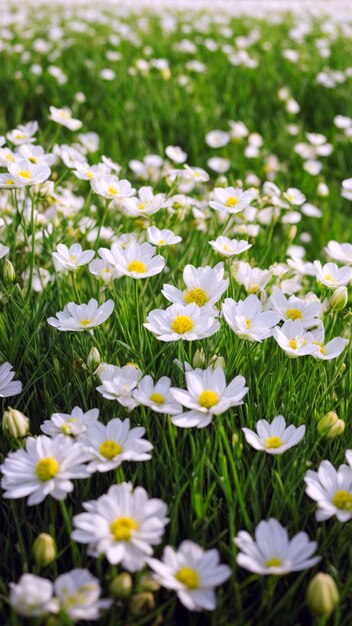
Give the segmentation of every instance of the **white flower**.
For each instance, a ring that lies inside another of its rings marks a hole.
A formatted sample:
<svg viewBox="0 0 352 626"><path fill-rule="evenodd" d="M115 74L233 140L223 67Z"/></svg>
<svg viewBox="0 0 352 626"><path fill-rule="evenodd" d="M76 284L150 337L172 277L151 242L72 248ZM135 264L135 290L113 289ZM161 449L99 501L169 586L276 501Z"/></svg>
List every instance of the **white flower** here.
<svg viewBox="0 0 352 626"><path fill-rule="evenodd" d="M93 177L90 182L92 188L95 193L107 199L111 200L115 199L119 200L127 198L134 195L135 191L128 180L120 179L114 175L106 175L108 176Z"/></svg>
<svg viewBox="0 0 352 626"><path fill-rule="evenodd" d="M226 298L222 306L222 310L225 320L232 329L239 337L247 339L251 341L261 341L273 335L273 328L280 320L280 314L273 311L263 311L261 302L256 295L252 294L245 299L237 302L230 298Z"/></svg>
<svg viewBox="0 0 352 626"><path fill-rule="evenodd" d="M308 535L304 532L300 532L290 540L286 529L275 518L271 518L267 521L262 520L256 528L254 541L247 531L240 531L235 539L235 543L240 550L236 560L239 566L259 575L281 575L310 568L320 561L320 557L312 557L317 548L317 542L309 540Z"/></svg>
<svg viewBox="0 0 352 626"><path fill-rule="evenodd" d="M92 473L96 471L101 472L109 471L116 468L124 461L146 461L152 457L148 453L153 447L150 442L142 439L145 433L145 429L140 427L130 429L130 419L121 420L118 418L113 418L105 425L99 422L92 424L80 440L86 448L92 458L88 466L88 471Z"/></svg>
<svg viewBox="0 0 352 626"><path fill-rule="evenodd" d="M177 164L180 164L185 162L187 158L187 153L182 150L179 146L167 146L165 150L167 157Z"/></svg>
<svg viewBox="0 0 352 626"><path fill-rule="evenodd" d="M306 427L303 425L297 428L292 425L286 427L286 423L284 417L280 415L273 418L271 423L263 419L259 420L256 424L256 429L257 433L247 428L242 428L245 435L246 440L251 446L257 450L264 451L269 454L277 455L281 455L287 450L296 445L302 440L305 434Z"/></svg>
<svg viewBox="0 0 352 626"><path fill-rule="evenodd" d="M229 169L231 164L229 159L224 158L216 156L213 157L207 160L207 163L208 167L217 173L221 174L226 173Z"/></svg>
<svg viewBox="0 0 352 626"><path fill-rule="evenodd" d="M343 464L336 470L329 461L323 460L320 464L317 472L308 469L304 479L307 486L306 491L307 495L318 503L318 508L316 512L316 517L317 521L324 521L335 515L340 522L350 521L352 518L352 471L350 467ZM346 451L347 460L350 462L350 451Z"/></svg>
<svg viewBox="0 0 352 626"><path fill-rule="evenodd" d="M73 271L84 265L89 263L93 258L96 253L92 250L83 251L82 247L79 243L75 243L69 248L64 244L58 244L56 250L52 255L56 263L56 268L58 271L62 271L66 270Z"/></svg>
<svg viewBox="0 0 352 626"><path fill-rule="evenodd" d="M319 300L311 302L304 300L293 295L288 300L280 289L275 286L274 285L272 294L270 298L270 304L271 308L280 314L282 320L300 320L304 329L319 325L321 321L321 317L323 313L323 306Z"/></svg>
<svg viewBox="0 0 352 626"><path fill-rule="evenodd" d="M134 399L141 405L150 407L154 412L172 415L182 412L182 406L177 402L174 399L170 392L171 382L170 378L163 376L154 384L153 378L150 376L144 376L140 381L137 388L132 393Z"/></svg>
<svg viewBox="0 0 352 626"><path fill-rule="evenodd" d="M35 138L33 136L38 130L38 121L33 121L24 125L20 125L15 129L7 133L6 138L13 144L17 146L23 144L35 142Z"/></svg>
<svg viewBox="0 0 352 626"><path fill-rule="evenodd" d="M50 114L49 119L61 125L66 127L72 131L76 131L82 127L82 123L80 120L72 118L72 111L67 107L61 108L57 108L53 106L49 106Z"/></svg>
<svg viewBox="0 0 352 626"><path fill-rule="evenodd" d="M50 420L45 420L41 426L42 433L52 437L58 434L62 433L65 435L76 437L78 438L98 420L99 414L99 410L95 408L85 412L79 407L75 405L70 414L60 413L56 413L52 414Z"/></svg>
<svg viewBox="0 0 352 626"><path fill-rule="evenodd" d="M328 243L324 250L329 256L335 260L348 265L352 265L352 244L348 243L343 243L341 244L333 240L328 242Z"/></svg>
<svg viewBox="0 0 352 626"><path fill-rule="evenodd" d="M117 278L121 277L122 275L116 268L106 261L102 259L94 259L89 265L89 270L91 274L102 280L103 284L108 284Z"/></svg>
<svg viewBox="0 0 352 626"><path fill-rule="evenodd" d="M335 288L341 286L346 286L352 279L352 267L346 267L339 268L335 263L329 262L323 266L319 261L314 261L314 265L316 270L316 276L317 280L326 286L331 288Z"/></svg>
<svg viewBox="0 0 352 626"><path fill-rule="evenodd" d="M214 200L209 201L209 206L218 211L233 214L241 212L250 205L255 196L255 194L251 191L243 191L242 189L233 187L221 188L214 188Z"/></svg>
<svg viewBox="0 0 352 626"><path fill-rule="evenodd" d="M169 545L165 547L161 561L153 558L148 559L148 564L155 572L154 579L163 586L176 592L179 599L184 606L191 611L212 610L216 609L216 601L214 588L226 581L231 576L231 569L226 565L220 564L218 551L214 549L206 551L198 545L187 540L181 543L177 551Z"/></svg>
<svg viewBox="0 0 352 626"><path fill-rule="evenodd" d="M156 246L160 247L168 245L174 245L182 241L181 237L174 234L171 230L165 229L161 230L154 226L150 226L147 230L147 236L150 243Z"/></svg>
<svg viewBox="0 0 352 626"><path fill-rule="evenodd" d="M51 171L47 164L43 161L37 163L33 163L26 159L21 159L21 160L8 164L8 169L10 176L13 180L15 185L20 186L28 186L42 183L48 179L51 173Z"/></svg>
<svg viewBox="0 0 352 626"><path fill-rule="evenodd" d="M74 621L87 620L97 620L100 616L101 610L108 608L111 604L112 600L100 600L101 590L99 582L88 570L77 568L59 576L54 583L54 591L59 603L60 609Z"/></svg>
<svg viewBox="0 0 352 626"><path fill-rule="evenodd" d="M348 200L352 200L352 178L350 178L342 181L342 188L341 195Z"/></svg>
<svg viewBox="0 0 352 626"><path fill-rule="evenodd" d="M5 492L4 497L14 499L29 496L27 503L33 505L40 503L49 495L58 500L63 500L74 487L71 479L84 478L88 477L87 467L83 464L88 460L89 456L82 445L63 435L58 435L53 438L43 435L36 438L30 437L26 439L26 448L18 450L9 454L2 465L1 470L4 476L1 485Z"/></svg>
<svg viewBox="0 0 352 626"><path fill-rule="evenodd" d="M171 285L163 284L162 294L170 301L176 304L181 304L186 305L194 303L203 309L213 309L213 305L219 300L228 287L229 279L224 279L224 267L222 261L213 268L208 266L196 268L192 265L186 265L183 272L183 279L186 285L186 290L182 291Z"/></svg>
<svg viewBox="0 0 352 626"><path fill-rule="evenodd" d="M22 382L13 380L16 374L12 369L13 366L8 362L4 362L0 367L0 398L12 397L21 393L22 389Z"/></svg>
<svg viewBox="0 0 352 626"><path fill-rule="evenodd" d="M283 195L291 204L299 206L303 204L305 202L306 198L306 197L299 189L295 188L288 188L286 192L283 193Z"/></svg>
<svg viewBox="0 0 352 626"><path fill-rule="evenodd" d="M167 342L181 340L193 341L197 339L202 339L210 336L219 330L220 326L219 322L215 319L213 313L206 308L201 309L196 303L186 305L178 304L173 304L165 310L157 309L150 312L144 325L147 329L154 333L159 340Z"/></svg>
<svg viewBox="0 0 352 626"><path fill-rule="evenodd" d="M332 339L325 344L324 341L325 332L322 322L317 328L310 331L310 333L312 344L312 356L321 360L330 360L339 356L344 350L348 344L348 340L341 337L336 337Z"/></svg>
<svg viewBox="0 0 352 626"><path fill-rule="evenodd" d="M91 299L87 304L76 304L72 302L68 303L64 308L64 310L57 313L56 317L51 317L47 320L50 325L61 331L79 331L79 332L93 328L105 322L112 313L115 305L111 299L107 301L99 307L98 303L95 299Z"/></svg>
<svg viewBox="0 0 352 626"><path fill-rule="evenodd" d="M252 294L258 293L259 291L263 290L272 277L272 273L268 270L264 270L255 267L253 268L246 262L240 261L237 270L234 274L237 282L245 287L247 293Z"/></svg>
<svg viewBox="0 0 352 626"><path fill-rule="evenodd" d="M133 365L126 365L122 367L106 364L101 364L98 369L98 374L100 378L102 385L96 388L99 393L104 397L111 400L116 400L123 406L131 410L137 406L137 402L132 397L132 392L136 387L141 376L141 370Z"/></svg>
<svg viewBox="0 0 352 626"><path fill-rule="evenodd" d="M230 140L230 136L229 133L221 130L214 130L207 133L205 138L206 144L212 148L219 148L224 146L228 144Z"/></svg>
<svg viewBox="0 0 352 626"><path fill-rule="evenodd" d="M245 240L230 239L224 236L220 236L215 240L209 242L213 249L223 256L228 257L240 254L252 247L252 244L250 244Z"/></svg>
<svg viewBox="0 0 352 626"><path fill-rule="evenodd" d="M137 197L127 198L123 201L121 201L121 205L126 214L136 217L153 215L161 209L165 200L165 193L159 193L154 195L152 187L145 186L139 189Z"/></svg>
<svg viewBox="0 0 352 626"><path fill-rule="evenodd" d="M199 167L191 167L186 164L184 166L185 170L181 173L191 179L192 179L197 183L207 182L209 180L209 176L207 172L203 169Z"/></svg>
<svg viewBox="0 0 352 626"><path fill-rule="evenodd" d="M96 165L91 166L87 163L83 162L78 162L78 160L75 164L76 169L72 172L78 179L83 180L91 180L95 178L101 178L109 175L110 169L104 163L100 163Z"/></svg>
<svg viewBox="0 0 352 626"><path fill-rule="evenodd" d="M293 320L290 319L285 322L281 328L277 327L273 329L273 336L274 338L280 346L289 356L294 357L302 356L312 354L314 347L312 343L312 337L310 333L305 330L300 320L299 319Z"/></svg>
<svg viewBox="0 0 352 626"><path fill-rule="evenodd" d="M248 387L244 386L246 382L243 376L238 376L233 379L231 383L227 386L224 372L222 368L218 367L214 369L211 366L204 370L197 368L191 371L187 371L185 375L186 378L187 390L176 388L171 388L170 391L175 400L190 410L172 417L172 422L177 426L184 428L193 427L202 428L207 426L212 422L213 416L222 414L231 407L243 404L243 399L248 391Z"/></svg>
<svg viewBox="0 0 352 626"><path fill-rule="evenodd" d="M149 499L147 493L144 488L138 487L133 490L130 483L122 483L118 485L113 485L106 494L95 500L82 504L86 512L78 515L73 518L75 529L72 534L74 540L83 543L89 544L89 554L96 557L104 553L109 562L114 565L121 563L122 567L133 573L142 568L153 551L151 546L160 544L165 526L168 522L166 504L160 499Z"/></svg>
<svg viewBox="0 0 352 626"><path fill-rule="evenodd" d="M41 617L51 613L57 613L59 609L57 600L53 598L53 584L48 580L32 574L23 574L17 583L10 583L10 603L13 609L20 615L24 617Z"/></svg>
<svg viewBox="0 0 352 626"><path fill-rule="evenodd" d="M110 250L103 248L99 248L99 253L102 258L109 263L114 266L119 273L137 279L146 278L157 274L163 271L165 264L165 259L160 255L154 255L156 248L147 242L142 244L132 241L124 249L120 243L114 243Z"/></svg>

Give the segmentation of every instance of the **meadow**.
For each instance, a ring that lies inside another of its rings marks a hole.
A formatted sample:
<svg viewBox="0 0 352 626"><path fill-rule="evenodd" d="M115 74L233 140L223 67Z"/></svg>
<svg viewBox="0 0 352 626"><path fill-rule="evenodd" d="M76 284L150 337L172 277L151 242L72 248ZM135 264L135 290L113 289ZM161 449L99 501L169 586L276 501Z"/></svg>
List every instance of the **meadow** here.
<svg viewBox="0 0 352 626"><path fill-rule="evenodd" d="M303 4L298 12L258 2L258 12L217 10L216 3L178 10L149 1L139 9L128 3L9 3L0 11L0 392L2 421L1 450L1 623L11 626L68 626L77 622L113 625L315 626L351 624L352 414L351 328L352 242L352 19L344 2Z"/></svg>

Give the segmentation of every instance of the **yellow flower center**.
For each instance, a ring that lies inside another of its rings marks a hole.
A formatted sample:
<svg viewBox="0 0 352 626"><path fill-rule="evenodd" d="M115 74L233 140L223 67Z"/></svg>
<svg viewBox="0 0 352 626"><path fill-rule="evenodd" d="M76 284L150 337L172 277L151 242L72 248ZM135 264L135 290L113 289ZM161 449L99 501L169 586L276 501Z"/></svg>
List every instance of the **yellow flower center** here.
<svg viewBox="0 0 352 626"><path fill-rule="evenodd" d="M188 316L184 315L180 315L175 317L175 318L171 324L171 329L176 333L181 335L188 332L192 330L194 325L192 319Z"/></svg>
<svg viewBox="0 0 352 626"><path fill-rule="evenodd" d="M70 435L72 431L72 427L71 424L67 423L63 423L60 428L61 432L62 432L66 435ZM73 419L72 421L74 421Z"/></svg>
<svg viewBox="0 0 352 626"><path fill-rule="evenodd" d="M286 312L286 317L292 320L301 319L303 316L302 312L299 309L295 308L288 308Z"/></svg>
<svg viewBox="0 0 352 626"><path fill-rule="evenodd" d="M86 177L89 179L93 179L94 177L93 173L89 170L88 169L85 173Z"/></svg>
<svg viewBox="0 0 352 626"><path fill-rule="evenodd" d="M15 139L16 139L20 140L25 139L25 134L21 133L17 133L14 135Z"/></svg>
<svg viewBox="0 0 352 626"><path fill-rule="evenodd" d="M71 116L70 115L67 111L61 111L60 110L59 115L62 119L67 119Z"/></svg>
<svg viewBox="0 0 352 626"><path fill-rule="evenodd" d="M109 460L111 460L112 459L123 451L122 447L116 442L113 440L105 440L101 445L99 449L99 453L105 458Z"/></svg>
<svg viewBox="0 0 352 626"><path fill-rule="evenodd" d="M35 157L31 156L28 160L32 163L35 164L37 163L37 159Z"/></svg>
<svg viewBox="0 0 352 626"><path fill-rule="evenodd" d="M44 482L49 480L56 476L59 470L59 465L55 458L49 457L41 459L36 466L35 472L39 480Z"/></svg>
<svg viewBox="0 0 352 626"><path fill-rule="evenodd" d="M256 294L260 289L260 285L256 284L253 284L252 286L248 288L247 292L249 293L247 294Z"/></svg>
<svg viewBox="0 0 352 626"><path fill-rule="evenodd" d="M71 255L70 254L69 259L71 262L76 264L77 262L77 257L75 255Z"/></svg>
<svg viewBox="0 0 352 626"><path fill-rule="evenodd" d="M177 580L184 585L189 589L195 589L199 587L199 575L197 571L187 566L180 569L175 575L176 580Z"/></svg>
<svg viewBox="0 0 352 626"><path fill-rule="evenodd" d="M133 531L138 529L138 524L134 518L128 517L120 517L110 523L110 529L112 534L115 541L128 541L131 539Z"/></svg>
<svg viewBox="0 0 352 626"><path fill-rule="evenodd" d="M116 188L112 186L109 186L107 190L111 195L116 195L118 192Z"/></svg>
<svg viewBox="0 0 352 626"><path fill-rule="evenodd" d="M186 293L184 297L184 301L188 304L195 303L200 307L207 303L209 299L208 295L205 290L204 290L200 288L195 288L190 290Z"/></svg>
<svg viewBox="0 0 352 626"><path fill-rule="evenodd" d="M134 260L129 263L127 268L129 272L133 272L141 274L146 273L147 269L146 265L142 262L140 261Z"/></svg>
<svg viewBox="0 0 352 626"><path fill-rule="evenodd" d="M80 325L84 326L88 326L92 321L91 319L82 319L84 320L80 320Z"/></svg>
<svg viewBox="0 0 352 626"><path fill-rule="evenodd" d="M335 494L332 500L332 503L339 509L346 511L351 511L352 509L352 494L348 492L342 490L338 490Z"/></svg>
<svg viewBox="0 0 352 626"><path fill-rule="evenodd" d="M282 564L282 560L279 558L275 557L271 559L270 559L265 562L266 567L270 567L268 568L275 567L280 567Z"/></svg>
<svg viewBox="0 0 352 626"><path fill-rule="evenodd" d="M252 327L252 323L250 319L246 319L246 323L247 329L250 329Z"/></svg>
<svg viewBox="0 0 352 626"><path fill-rule="evenodd" d="M204 390L200 395L198 401L199 405L203 407L208 409L218 404L219 400L219 396L215 391L209 390Z"/></svg>
<svg viewBox="0 0 352 626"><path fill-rule="evenodd" d="M161 239L160 239L158 243L158 245L162 245L165 244L165 240Z"/></svg>
<svg viewBox="0 0 352 626"><path fill-rule="evenodd" d="M6 160L10 162L15 162L15 159L11 154L7 154L5 157Z"/></svg>
<svg viewBox="0 0 352 626"><path fill-rule="evenodd" d="M325 274L325 279L329 281L333 281L333 276L332 278L329 274Z"/></svg>
<svg viewBox="0 0 352 626"><path fill-rule="evenodd" d="M283 444L283 442L280 437L276 436L274 436L267 438L265 441L265 447L268 448L280 448Z"/></svg>
<svg viewBox="0 0 352 626"><path fill-rule="evenodd" d="M289 342L289 347L290 345L291 349L296 350L297 348L297 341L295 339L291 339Z"/></svg>
<svg viewBox="0 0 352 626"><path fill-rule="evenodd" d="M238 198L234 197L235 196L230 196L227 201L226 200L225 206L229 207L233 207L237 205L239 201Z"/></svg>
<svg viewBox="0 0 352 626"><path fill-rule="evenodd" d="M142 202L138 204L137 207L140 211L144 211L146 207L146 203L144 202Z"/></svg>
<svg viewBox="0 0 352 626"><path fill-rule="evenodd" d="M15 184L13 179L8 179L4 182L8 185L12 185Z"/></svg>
<svg viewBox="0 0 352 626"><path fill-rule="evenodd" d="M19 170L18 175L23 178L28 179L32 178L29 170Z"/></svg>
<svg viewBox="0 0 352 626"><path fill-rule="evenodd" d="M163 404L165 400L163 395L158 393L152 393L149 398L153 403L158 404Z"/></svg>

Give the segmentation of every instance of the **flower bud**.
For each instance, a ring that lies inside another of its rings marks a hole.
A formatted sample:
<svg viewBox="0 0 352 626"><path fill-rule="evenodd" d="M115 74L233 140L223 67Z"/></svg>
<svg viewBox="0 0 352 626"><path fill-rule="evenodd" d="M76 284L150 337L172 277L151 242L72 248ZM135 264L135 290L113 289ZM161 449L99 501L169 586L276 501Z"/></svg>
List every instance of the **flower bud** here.
<svg viewBox="0 0 352 626"><path fill-rule="evenodd" d="M145 615L155 609L155 600L153 594L149 592L143 592L135 595L131 600L129 604L129 612L131 616L137 617Z"/></svg>
<svg viewBox="0 0 352 626"><path fill-rule="evenodd" d="M110 584L109 589L110 593L116 598L120 600L124 600L124 599L128 598L131 593L133 585L132 578L130 574L126 572L122 572L122 573L118 575L114 578Z"/></svg>
<svg viewBox="0 0 352 626"><path fill-rule="evenodd" d="M199 348L201 349L197 349L194 355L192 362L193 367L196 368L202 368L205 366L206 356L205 358L205 353L203 348Z"/></svg>
<svg viewBox="0 0 352 626"><path fill-rule="evenodd" d="M33 553L34 559L37 565L41 567L46 567L56 559L57 552L55 540L48 534L44 533L39 534L33 544Z"/></svg>
<svg viewBox="0 0 352 626"><path fill-rule="evenodd" d="M211 359L209 363L209 367L210 365L214 371L217 367L221 367L224 371L226 365L225 364L225 360L222 356L214 355Z"/></svg>
<svg viewBox="0 0 352 626"><path fill-rule="evenodd" d="M87 358L87 366L90 371L95 371L98 367L101 361L101 357L99 352L97 348L96 347L92 347Z"/></svg>
<svg viewBox="0 0 352 626"><path fill-rule="evenodd" d="M340 420L338 416L334 411L330 411L318 421L318 431L320 435L329 439L333 439L343 433L345 428L345 423L341 418Z"/></svg>
<svg viewBox="0 0 352 626"><path fill-rule="evenodd" d="M158 591L160 588L160 584L156 582L150 574L146 574L141 577L138 587L140 591L153 592Z"/></svg>
<svg viewBox="0 0 352 626"><path fill-rule="evenodd" d="M291 225L287 232L287 237L289 242L292 242L295 238L297 234L297 226L293 225Z"/></svg>
<svg viewBox="0 0 352 626"><path fill-rule="evenodd" d="M339 602L339 594L335 582L331 576L324 573L320 572L315 575L308 585L307 594L307 603L309 608L315 615L323 617L328 617L336 608Z"/></svg>
<svg viewBox="0 0 352 626"><path fill-rule="evenodd" d="M17 439L25 437L29 431L29 418L27 417L21 412L10 407L4 412L2 420L2 427L4 432Z"/></svg>
<svg viewBox="0 0 352 626"><path fill-rule="evenodd" d="M16 276L15 270L10 260L6 259L3 271L3 280L6 286L7 285L8 285L14 282L15 282Z"/></svg>
<svg viewBox="0 0 352 626"><path fill-rule="evenodd" d="M346 287L347 286L340 286L335 290L330 299L330 303L329 303L331 308L337 311L341 311L345 308L348 301L348 291Z"/></svg>
<svg viewBox="0 0 352 626"><path fill-rule="evenodd" d="M325 182L320 182L317 187L317 194L321 197L326 197L328 196L330 192L328 187Z"/></svg>

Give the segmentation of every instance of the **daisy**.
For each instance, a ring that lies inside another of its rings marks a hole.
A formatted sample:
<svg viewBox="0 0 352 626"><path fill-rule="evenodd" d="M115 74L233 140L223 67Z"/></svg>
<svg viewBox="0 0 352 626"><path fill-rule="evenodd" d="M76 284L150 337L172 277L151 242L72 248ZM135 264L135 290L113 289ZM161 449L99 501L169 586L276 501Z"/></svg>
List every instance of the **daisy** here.
<svg viewBox="0 0 352 626"><path fill-rule="evenodd" d="M295 571L300 571L312 567L321 560L319 556L312 557L317 548L317 543L310 540L305 532L298 533L290 540L286 529L274 517L266 521L262 520L255 529L255 541L247 531L240 531L234 541L240 551L237 556L238 565L256 574L262 575L283 575Z"/></svg>
<svg viewBox="0 0 352 626"><path fill-rule="evenodd" d="M135 191L128 180L120 179L114 175L106 175L108 176L93 177L90 182L92 188L95 193L109 200L119 199L120 200L134 195Z"/></svg>
<svg viewBox="0 0 352 626"><path fill-rule="evenodd" d="M286 423L284 417L280 415L273 418L272 422L270 423L264 419L259 420L256 424L256 433L248 428L242 428L245 435L246 440L251 446L257 450L264 451L269 454L277 455L281 455L287 450L296 445L302 440L305 434L306 427L303 425L297 428L292 425L286 427Z"/></svg>
<svg viewBox="0 0 352 626"><path fill-rule="evenodd" d="M99 307L98 303L95 299L91 299L87 304L76 304L72 302L68 303L64 308L64 310L57 313L55 317L48 318L47 321L50 325L61 331L77 331L81 332L95 327L105 322L112 313L115 305L111 299L107 301Z"/></svg>
<svg viewBox="0 0 352 626"><path fill-rule="evenodd" d="M54 583L54 591L61 611L70 617L72 621L89 620L95 620L99 619L101 611L110 607L112 600L100 600L101 588L98 579L93 576L88 570L77 568L59 576Z"/></svg>
<svg viewBox="0 0 352 626"><path fill-rule="evenodd" d="M318 328L311 330L310 333L312 344L312 351L311 353L313 357L322 360L329 360L336 358L341 355L348 343L348 340L341 337L336 337L326 343L324 341L324 337L325 333L324 328L322 322Z"/></svg>
<svg viewBox="0 0 352 626"><path fill-rule="evenodd" d="M250 204L255 197L255 194L251 191L244 191L239 188L229 187L223 188L217 186L214 190L214 200L209 201L209 206L217 211L233 214L241 212L250 205Z"/></svg>
<svg viewBox="0 0 352 626"><path fill-rule="evenodd" d="M172 415L182 412L182 406L177 402L174 399L170 392L171 382L170 378L163 375L155 384L151 376L144 376L140 381L137 388L133 392L132 394L135 400L141 405L150 407L154 412Z"/></svg>
<svg viewBox="0 0 352 626"><path fill-rule="evenodd" d="M219 554L216 549L206 551L200 546L191 541L182 541L177 551L169 545L165 547L161 561L153 558L148 559L148 565L155 571L154 578L163 587L174 590L182 604L191 611L212 610L216 609L216 601L214 588L225 582L231 576L231 569L226 565L220 564Z"/></svg>
<svg viewBox="0 0 352 626"><path fill-rule="evenodd" d="M250 244L245 240L230 239L224 236L220 236L215 240L209 242L213 249L223 256L227 257L231 257L242 253L252 247L252 244Z"/></svg>
<svg viewBox="0 0 352 626"><path fill-rule="evenodd" d="M83 180L91 180L95 178L100 178L108 176L110 173L110 169L104 163L100 163L96 165L91 166L87 163L83 162L76 162L75 167L76 169L72 172L78 179Z"/></svg>
<svg viewBox="0 0 352 626"><path fill-rule="evenodd" d="M26 159L22 159L8 165L9 176L14 180L14 185L25 186L39 184L44 182L50 177L51 171L49 167L45 162L33 163Z"/></svg>
<svg viewBox="0 0 352 626"><path fill-rule="evenodd" d="M171 230L165 229L161 230L154 226L150 226L152 227L148 227L147 232L148 241L152 244L156 246L160 247L168 245L174 245L182 241L181 237L174 234Z"/></svg>
<svg viewBox="0 0 352 626"><path fill-rule="evenodd" d="M0 398L11 397L19 394L22 390L22 382L13 380L16 374L12 369L14 367L8 362L4 362L0 367Z"/></svg>
<svg viewBox="0 0 352 626"><path fill-rule="evenodd" d="M67 270L72 271L76 271L80 267L89 263L93 258L95 254L94 250L83 251L82 247L79 243L75 243L69 248L64 244L58 244L55 252L53 252L53 257L57 271L63 271Z"/></svg>
<svg viewBox="0 0 352 626"><path fill-rule="evenodd" d="M67 128L72 131L76 131L82 127L82 123L80 120L72 118L72 111L67 107L61 108L57 108L53 106L49 106L50 114L49 119Z"/></svg>
<svg viewBox="0 0 352 626"><path fill-rule="evenodd" d="M171 285L167 284L163 285L162 293L168 300L176 304L181 304L185 305L193 303L204 309L209 308L213 308L213 306L221 297L228 287L229 279L224 279L224 266L221 261L213 268L208 266L196 268L192 265L186 265L183 272L183 279L186 285L186 290L182 291Z"/></svg>
<svg viewBox="0 0 352 626"><path fill-rule="evenodd" d="M17 146L24 144L33 143L35 140L34 136L38 129L38 121L32 121L24 125L20 125L15 129L11 131L6 134L6 138L13 144Z"/></svg>
<svg viewBox="0 0 352 626"><path fill-rule="evenodd" d="M40 504L49 494L59 501L65 499L67 494L73 490L74 486L71 479L86 478L90 476L84 463L89 459L89 455L81 444L61 435L51 438L44 435L36 437L30 437L26 439L26 447L9 454L2 465L1 470L4 476L1 485L5 492L4 497L14 499L30 496L27 501L28 505Z"/></svg>
<svg viewBox="0 0 352 626"><path fill-rule="evenodd" d="M250 341L261 341L273 335L273 328L280 320L280 314L273 311L263 311L262 305L257 295L251 294L245 300L241 300L237 302L230 298L226 298L222 306L222 311L225 319L230 327L239 337L247 339Z"/></svg>
<svg viewBox="0 0 352 626"><path fill-rule="evenodd" d="M176 388L171 388L170 392L174 399L185 407L190 410L172 417L172 421L175 425L183 428L192 427L202 428L207 426L212 422L213 416L222 414L231 407L243 404L243 399L249 389L245 385L245 380L243 376L238 376L233 379L231 383L227 386L224 372L222 368L218 367L214 369L211 366L204 370L197 368L191 371L187 371L185 375L186 379L187 390Z"/></svg>
<svg viewBox="0 0 352 626"><path fill-rule="evenodd" d="M95 276L102 281L102 283L106 285L110 283L114 280L121 277L122 275L115 267L106 261L102 259L94 259L89 265L89 272L94 276Z"/></svg>
<svg viewBox="0 0 352 626"><path fill-rule="evenodd" d="M318 508L316 512L316 517L317 521L324 521L334 516L341 522L351 521L352 517L352 472L351 467L343 464L336 470L329 461L323 460L320 464L317 472L308 469L304 479L307 486L306 491L307 495L318 503ZM351 461L350 452L347 450L346 457L349 462Z"/></svg>
<svg viewBox="0 0 352 626"><path fill-rule="evenodd" d="M83 506L86 512L75 516L73 520L75 528L72 534L73 540L89 545L89 554L96 557L104 553L108 561L113 565L120 563L124 569L133 572L140 570L146 563L148 558L153 554L152 546L160 544L165 527L169 520L166 516L168 506L160 499L149 499L147 493L143 487L137 487L133 490L131 484L126 482L111 486L107 493L95 500L84 503Z"/></svg>
<svg viewBox="0 0 352 626"><path fill-rule="evenodd" d="M131 410L137 406L137 402L133 399L132 394L133 390L135 389L142 374L140 369L133 365L126 365L122 367L106 364L101 364L99 367L97 372L100 378L102 384L95 389L106 399L118 401L121 405Z"/></svg>
<svg viewBox="0 0 352 626"><path fill-rule="evenodd" d="M297 206L301 206L305 201L306 197L299 189L295 188L288 188L286 192L283 193L283 197L287 200L292 204Z"/></svg>
<svg viewBox="0 0 352 626"><path fill-rule="evenodd" d="M344 264L348 265L352 265L352 244L348 243L344 243L340 244L339 242L333 240L328 242L328 243L324 250L331 258Z"/></svg>
<svg viewBox="0 0 352 626"><path fill-rule="evenodd" d="M161 209L165 200L165 193L159 193L154 195L152 187L148 186L144 186L139 189L137 197L127 198L123 201L122 205L125 213L134 217L149 216L154 214Z"/></svg>
<svg viewBox="0 0 352 626"><path fill-rule="evenodd" d="M246 262L239 262L237 270L234 275L238 284L243 285L249 294L255 294L263 290L268 283L272 277L272 273L268 270L263 270L259 268L253 268Z"/></svg>
<svg viewBox="0 0 352 626"><path fill-rule="evenodd" d="M306 331L299 319L294 320L290 319L285 322L281 328L277 327L273 329L273 336L279 345L289 356L294 357L302 356L312 354L314 347L312 343L312 337L311 333Z"/></svg>
<svg viewBox="0 0 352 626"><path fill-rule="evenodd" d="M178 304L173 304L165 310L157 309L150 312L144 325L147 329L156 335L158 340L168 342L182 340L192 341L210 336L217 332L220 327L220 323L214 318L213 313L206 308L201 309L196 303L186 305Z"/></svg>
<svg viewBox="0 0 352 626"><path fill-rule="evenodd" d="M314 265L316 270L316 276L317 280L327 287L331 288L335 288L341 286L346 286L352 279L352 267L346 267L339 268L335 263L329 262L323 266L319 261L314 261Z"/></svg>
<svg viewBox="0 0 352 626"><path fill-rule="evenodd" d="M23 574L17 583L10 583L10 603L13 609L20 615L24 617L42 617L50 613L58 613L59 609L57 600L53 596L53 584L48 580L32 574Z"/></svg>
<svg viewBox="0 0 352 626"><path fill-rule="evenodd" d="M182 150L179 146L167 146L165 150L165 152L168 158L175 163L178 164L184 163L187 159L187 153Z"/></svg>
<svg viewBox="0 0 352 626"><path fill-rule="evenodd" d="M285 321L290 320L300 320L304 329L321 324L321 319L323 312L323 307L320 301L318 300L312 302L306 301L293 295L288 300L278 287L274 286L272 294L269 301L270 303L270 307L281 315L281 319Z"/></svg>
<svg viewBox="0 0 352 626"><path fill-rule="evenodd" d="M147 242L139 244L135 241L131 241L125 248L119 243L114 243L110 250L103 248L98 249L100 256L107 262L114 266L119 273L137 279L145 278L156 275L163 271L165 264L165 259L160 255L154 255L156 248Z"/></svg>
<svg viewBox="0 0 352 626"><path fill-rule="evenodd" d="M61 433L70 436L78 438L83 434L93 425L97 422L99 415L99 410L95 408L85 412L79 407L75 405L70 414L60 413L54 413L49 420L45 420L41 426L42 432L47 435L53 437Z"/></svg>
<svg viewBox="0 0 352 626"><path fill-rule="evenodd" d="M150 442L142 439L145 433L145 429L140 427L130 429L130 419L121 420L118 418L112 418L106 426L97 421L89 427L89 429L79 438L91 456L91 460L87 468L89 472L105 472L117 468L124 461L146 461L152 457L147 453L154 448Z"/></svg>

